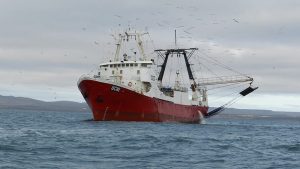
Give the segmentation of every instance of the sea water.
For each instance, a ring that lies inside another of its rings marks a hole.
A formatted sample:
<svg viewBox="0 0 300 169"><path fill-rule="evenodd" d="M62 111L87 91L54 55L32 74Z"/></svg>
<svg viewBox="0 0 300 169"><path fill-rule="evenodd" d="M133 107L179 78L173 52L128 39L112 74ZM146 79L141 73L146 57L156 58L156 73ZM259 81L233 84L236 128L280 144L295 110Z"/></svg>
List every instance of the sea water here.
<svg viewBox="0 0 300 169"><path fill-rule="evenodd" d="M269 116L245 115L231 115L221 114L207 120L205 124L164 123L122 122L96 122L91 120L91 113L31 111L25 110L0 110L0 168L23 168L27 169L48 168L59 168L63 169L70 168L79 169L108 168L224 168L232 169L237 168L284 168L289 169L300 168L300 117L281 118Z"/></svg>

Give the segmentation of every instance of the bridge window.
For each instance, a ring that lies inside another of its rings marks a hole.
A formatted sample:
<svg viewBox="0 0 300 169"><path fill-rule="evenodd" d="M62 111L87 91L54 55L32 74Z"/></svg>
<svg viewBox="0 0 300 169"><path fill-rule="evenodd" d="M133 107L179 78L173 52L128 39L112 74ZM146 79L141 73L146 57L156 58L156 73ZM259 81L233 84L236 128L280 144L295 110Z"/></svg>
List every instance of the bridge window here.
<svg viewBox="0 0 300 169"><path fill-rule="evenodd" d="M131 62L130 67L133 67L133 63L132 64Z"/></svg>
<svg viewBox="0 0 300 169"><path fill-rule="evenodd" d="M140 70L137 70L137 74L140 74Z"/></svg>
<svg viewBox="0 0 300 169"><path fill-rule="evenodd" d="M126 67L129 67L129 64L127 62Z"/></svg>
<svg viewBox="0 0 300 169"><path fill-rule="evenodd" d="M138 65L136 62L135 64L136 68Z"/></svg>

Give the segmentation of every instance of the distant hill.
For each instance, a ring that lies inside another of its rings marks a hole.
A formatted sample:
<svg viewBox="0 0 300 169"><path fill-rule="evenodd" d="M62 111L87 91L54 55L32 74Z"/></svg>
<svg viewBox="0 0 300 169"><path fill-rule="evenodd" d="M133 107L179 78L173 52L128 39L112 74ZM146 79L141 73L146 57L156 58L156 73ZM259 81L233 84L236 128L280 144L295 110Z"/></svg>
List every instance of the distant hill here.
<svg viewBox="0 0 300 169"><path fill-rule="evenodd" d="M90 109L86 103L81 103L69 101L63 101L47 102L23 97L5 96L1 96L0 94L0 109L11 109L30 110L53 111L77 112L90 112ZM227 117L247 117L248 115L257 117L270 116L282 117L283 116L296 117L300 117L300 113L290 112L280 112L268 110L260 110L240 109L228 108L223 112L216 116ZM210 108L210 110L211 110L215 108Z"/></svg>
<svg viewBox="0 0 300 169"><path fill-rule="evenodd" d="M218 116L233 118L236 117L236 118L243 117L250 117L248 118L255 117L260 117L264 118L269 116L276 117L298 117L299 119L300 115L300 112L286 112L267 110L247 109L246 109L227 108L224 111L217 115ZM210 108L210 110L214 109L215 108Z"/></svg>
<svg viewBox="0 0 300 169"><path fill-rule="evenodd" d="M81 103L69 101L63 101L47 102L33 99L29 98L22 97L6 96L1 96L0 94L0 109L13 109L30 110L34 110L53 111L68 111L73 112L71 111L78 112L90 112L90 110L87 104L85 103Z"/></svg>

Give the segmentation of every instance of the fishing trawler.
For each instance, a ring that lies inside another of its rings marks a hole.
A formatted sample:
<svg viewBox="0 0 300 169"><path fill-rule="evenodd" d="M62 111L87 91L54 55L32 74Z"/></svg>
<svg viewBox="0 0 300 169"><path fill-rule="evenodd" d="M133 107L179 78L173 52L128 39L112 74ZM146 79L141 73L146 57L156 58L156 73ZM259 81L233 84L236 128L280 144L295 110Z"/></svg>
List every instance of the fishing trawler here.
<svg viewBox="0 0 300 169"><path fill-rule="evenodd" d="M197 48L181 48L157 49L153 50L162 61L160 65L153 57L145 53L142 37L149 33L140 33L128 30L121 33L116 36L116 50L114 56L109 61L100 64L95 74L81 76L78 82L78 88L92 111L94 120L97 121L136 121L159 122L176 122L199 123L204 118L210 117L222 111L230 102L213 110L208 113L208 107L207 85L211 85L244 82L252 82L254 78L248 77L242 77L210 79L196 79L190 61ZM173 56L181 58L184 63L188 76L188 80L183 82L180 76L181 72L175 70L175 80L172 86L163 84L163 81L168 61ZM256 89L250 86L241 92L240 94L245 96ZM136 48L130 50L126 50L127 44L132 40Z"/></svg>

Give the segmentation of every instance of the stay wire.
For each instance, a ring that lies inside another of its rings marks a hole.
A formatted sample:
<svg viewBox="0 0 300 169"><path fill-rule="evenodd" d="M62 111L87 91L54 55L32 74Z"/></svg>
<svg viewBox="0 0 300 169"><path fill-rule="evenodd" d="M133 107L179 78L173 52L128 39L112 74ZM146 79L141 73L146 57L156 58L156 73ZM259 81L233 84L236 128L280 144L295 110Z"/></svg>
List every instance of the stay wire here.
<svg viewBox="0 0 300 169"><path fill-rule="evenodd" d="M199 52L208 58L212 60L221 67L225 68L226 69L236 73L240 75L246 76L246 77L248 76L244 74L235 70L232 68L220 62L214 58L211 57L205 53L201 51L199 51Z"/></svg>
<svg viewBox="0 0 300 169"><path fill-rule="evenodd" d="M234 97L234 95L238 93L234 92L231 92L233 93L226 94L219 97L215 99L213 99L209 102L216 103L218 101L230 96ZM209 95L211 95L210 93ZM238 96L238 95L237 94L237 96Z"/></svg>
<svg viewBox="0 0 300 169"><path fill-rule="evenodd" d="M240 82L238 83L234 83L226 85L216 87L212 88L208 88L207 90L209 91L210 89L210 91L218 89L223 88L230 86L239 85L237 87L229 88L227 89L232 89L243 86L243 85L247 83L248 82Z"/></svg>
<svg viewBox="0 0 300 169"><path fill-rule="evenodd" d="M201 66L206 69L212 74L221 80L222 80L222 78L214 72L207 66L203 63L200 62L200 57L196 57L197 60L199 65L203 65Z"/></svg>

